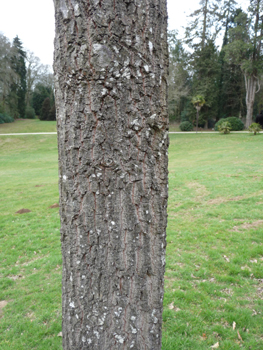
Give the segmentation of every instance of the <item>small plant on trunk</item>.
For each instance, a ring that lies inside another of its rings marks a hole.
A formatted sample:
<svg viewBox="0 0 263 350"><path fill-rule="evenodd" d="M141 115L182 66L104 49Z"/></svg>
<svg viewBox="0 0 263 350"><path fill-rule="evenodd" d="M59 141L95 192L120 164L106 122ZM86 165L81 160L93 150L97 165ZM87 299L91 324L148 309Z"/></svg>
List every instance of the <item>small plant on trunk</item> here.
<svg viewBox="0 0 263 350"><path fill-rule="evenodd" d="M197 95L193 97L191 103L192 101L192 103L196 109L197 110L196 121L196 134L198 130L198 128L199 112L206 102L203 96L201 95Z"/></svg>
<svg viewBox="0 0 263 350"><path fill-rule="evenodd" d="M220 126L219 124L218 129L221 133L228 134L229 134L231 129L231 124L228 122L227 121L223 122Z"/></svg>
<svg viewBox="0 0 263 350"><path fill-rule="evenodd" d="M249 132L253 132L254 134L255 135L261 131L262 129L261 125L257 123L253 123L249 126L248 130Z"/></svg>

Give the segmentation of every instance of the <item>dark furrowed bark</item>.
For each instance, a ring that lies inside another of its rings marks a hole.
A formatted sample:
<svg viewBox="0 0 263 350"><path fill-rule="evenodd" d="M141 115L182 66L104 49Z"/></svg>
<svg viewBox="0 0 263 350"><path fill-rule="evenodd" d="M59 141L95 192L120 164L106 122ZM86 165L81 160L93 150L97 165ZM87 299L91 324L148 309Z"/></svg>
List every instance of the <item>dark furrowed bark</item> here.
<svg viewBox="0 0 263 350"><path fill-rule="evenodd" d="M57 115L59 158L61 233L63 263L63 349L70 349L115 349L161 349L162 304L163 300L163 279L165 264L165 256L167 213L168 173L167 169L168 121L166 102L167 88L166 84L168 56L166 39L167 17L165 0L55 0L56 32L54 61Z"/></svg>

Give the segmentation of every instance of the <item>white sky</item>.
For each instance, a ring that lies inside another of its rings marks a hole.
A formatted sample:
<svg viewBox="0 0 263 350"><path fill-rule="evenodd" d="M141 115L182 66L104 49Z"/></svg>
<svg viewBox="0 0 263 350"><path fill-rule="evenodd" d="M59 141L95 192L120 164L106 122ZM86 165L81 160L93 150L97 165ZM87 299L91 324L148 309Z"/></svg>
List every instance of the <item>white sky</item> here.
<svg viewBox="0 0 263 350"><path fill-rule="evenodd" d="M54 9L53 0L13 0L5 1L3 0L0 6L0 32L1 32L12 41L12 40L17 34L22 42L25 49L32 51L35 55L39 57L42 63L52 65L53 59L54 22ZM179 29L186 24L187 20L186 16L198 8L199 0L167 0L168 5L169 29ZM250 0L236 0L240 4L245 4L244 9Z"/></svg>

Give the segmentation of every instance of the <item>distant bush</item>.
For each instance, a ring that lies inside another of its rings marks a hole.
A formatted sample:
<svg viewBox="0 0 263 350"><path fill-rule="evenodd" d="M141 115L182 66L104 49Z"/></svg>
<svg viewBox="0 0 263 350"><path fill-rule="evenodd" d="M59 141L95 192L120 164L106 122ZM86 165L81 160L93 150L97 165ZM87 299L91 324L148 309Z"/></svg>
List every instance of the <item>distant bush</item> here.
<svg viewBox="0 0 263 350"><path fill-rule="evenodd" d="M34 108L30 106L27 106L26 109L25 113L25 117L29 119L35 119L35 115L36 116Z"/></svg>
<svg viewBox="0 0 263 350"><path fill-rule="evenodd" d="M15 122L14 121L14 119L10 116L4 113L0 113L0 124L7 123Z"/></svg>
<svg viewBox="0 0 263 350"><path fill-rule="evenodd" d="M240 131L244 129L244 124L239 118L235 117L229 117L227 118L223 118L218 121L215 125L215 127L214 127L216 131L219 131L219 126L224 122L229 122L231 127L231 130L234 131Z"/></svg>
<svg viewBox="0 0 263 350"><path fill-rule="evenodd" d="M179 126L180 130L183 131L192 131L193 129L193 124L191 122L187 121L183 121Z"/></svg>
<svg viewBox="0 0 263 350"><path fill-rule="evenodd" d="M244 124L239 118L235 117L230 117L226 118L228 122L229 122L231 126L231 130L234 131L240 131L244 129Z"/></svg>

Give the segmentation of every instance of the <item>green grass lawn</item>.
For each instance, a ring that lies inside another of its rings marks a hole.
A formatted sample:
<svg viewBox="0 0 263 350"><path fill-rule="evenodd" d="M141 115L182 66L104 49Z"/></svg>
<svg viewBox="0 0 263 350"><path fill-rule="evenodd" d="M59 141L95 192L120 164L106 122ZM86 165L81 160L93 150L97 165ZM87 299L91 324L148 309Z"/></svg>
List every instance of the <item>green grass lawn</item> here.
<svg viewBox="0 0 263 350"><path fill-rule="evenodd" d="M38 119L19 119L14 122L15 123L10 123L0 124L0 134L15 133L25 133L44 132L56 132L56 121L41 121Z"/></svg>
<svg viewBox="0 0 263 350"><path fill-rule="evenodd" d="M169 216L167 234L167 248L163 326L163 350L197 350L210 349L214 344L219 343L219 349L230 350L241 349L262 350L263 346L263 191L262 135L253 136L248 134L175 134L170 136L169 165ZM35 136L0 136L0 171L1 175L0 192L0 350L57 350L62 349L61 338L57 336L61 330L61 261L58 208L48 208L58 202L57 135L39 135ZM33 121L33 125L27 125L31 132L46 122ZM22 121L16 132L29 132L24 130L26 121ZM19 215L14 213L23 208L32 212ZM54 131L40 129L36 131Z"/></svg>

